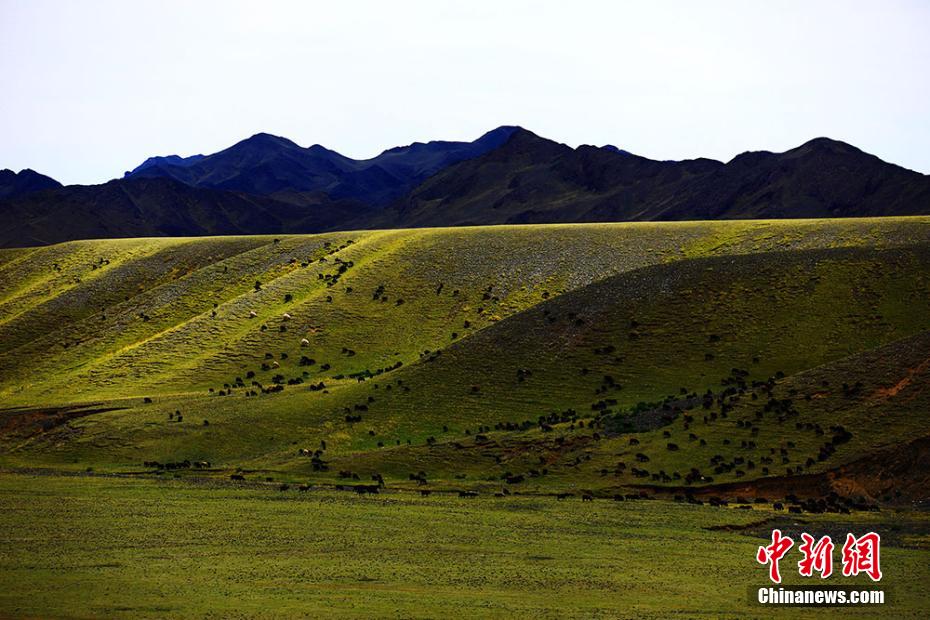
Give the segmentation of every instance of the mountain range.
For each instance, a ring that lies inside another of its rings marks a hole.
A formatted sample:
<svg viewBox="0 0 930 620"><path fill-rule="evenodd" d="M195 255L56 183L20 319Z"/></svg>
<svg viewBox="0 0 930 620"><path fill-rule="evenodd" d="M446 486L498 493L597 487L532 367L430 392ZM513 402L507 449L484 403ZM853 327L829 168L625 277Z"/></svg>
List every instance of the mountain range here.
<svg viewBox="0 0 930 620"><path fill-rule="evenodd" d="M126 178L153 177L174 179L195 187L238 191L262 195L271 195L281 192L322 191L334 199L350 199L373 205L386 204L437 172L463 160L477 157L504 144L518 128L514 127L500 127L471 142L434 141L390 149L371 159L354 160L319 145L304 148L287 139L264 133L257 134L215 154L181 158L177 156L150 158L140 166L127 174Z"/></svg>
<svg viewBox="0 0 930 620"><path fill-rule="evenodd" d="M658 161L636 155L611 145L569 147L513 125L492 130L472 142L433 141L389 149L372 159L354 160L317 144L304 148L285 138L260 133L211 155L151 157L119 179L92 186L65 186L31 170L0 172L0 247L39 245L75 239L94 238L320 232L334 230L534 223L879 216L930 214L930 177L893 165L841 141L820 137L783 153L745 152L726 163L710 159Z"/></svg>

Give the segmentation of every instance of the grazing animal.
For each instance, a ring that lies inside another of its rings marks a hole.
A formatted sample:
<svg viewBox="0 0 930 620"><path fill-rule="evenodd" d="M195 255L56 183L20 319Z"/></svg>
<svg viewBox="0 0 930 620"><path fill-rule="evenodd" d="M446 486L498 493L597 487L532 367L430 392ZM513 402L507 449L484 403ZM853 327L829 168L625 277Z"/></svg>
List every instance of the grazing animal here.
<svg viewBox="0 0 930 620"><path fill-rule="evenodd" d="M586 493L581 496L582 501L593 501L593 499L594 499L592 495Z"/></svg>
<svg viewBox="0 0 930 620"><path fill-rule="evenodd" d="M301 346L309 346L310 343L308 339L306 338L302 338L300 342Z"/></svg>
<svg viewBox="0 0 930 620"><path fill-rule="evenodd" d="M236 481L243 481L245 480L244 476L243 476L239 474L232 474L230 477L231 480Z"/></svg>
<svg viewBox="0 0 930 620"><path fill-rule="evenodd" d="M432 491L431 490L422 489L420 492L421 496L425 497L430 495Z"/></svg>
<svg viewBox="0 0 930 620"><path fill-rule="evenodd" d="M287 321L291 319L292 318L290 314L288 313L284 313L282 316L283 320Z"/></svg>
<svg viewBox="0 0 930 620"><path fill-rule="evenodd" d="M249 318L255 318L257 317L257 313L253 310L252 309L249 313Z"/></svg>

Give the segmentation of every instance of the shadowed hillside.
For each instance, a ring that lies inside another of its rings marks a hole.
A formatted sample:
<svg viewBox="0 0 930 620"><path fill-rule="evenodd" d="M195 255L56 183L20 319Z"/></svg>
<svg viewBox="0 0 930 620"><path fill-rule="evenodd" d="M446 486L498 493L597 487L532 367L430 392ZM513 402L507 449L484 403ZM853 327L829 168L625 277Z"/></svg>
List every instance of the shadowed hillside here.
<svg viewBox="0 0 930 620"><path fill-rule="evenodd" d="M49 190L26 193L0 203L0 246L20 246L48 244L77 239L120 238L128 237L254 234L277 234L287 232L315 232L330 228L333 218L357 217L364 209L358 205L337 202L322 194L293 193L275 198L228 191L195 188L173 180L160 178L136 178L92 186L69 186Z"/></svg>
<svg viewBox="0 0 930 620"><path fill-rule="evenodd" d="M820 137L784 153L746 152L726 164L712 160L656 161L616 150L586 146L572 149L521 129L507 144L481 157L453 166L431 178L393 206L382 223L407 226L519 223L827 217L925 214L930 208L930 178L884 162L845 143Z"/></svg>

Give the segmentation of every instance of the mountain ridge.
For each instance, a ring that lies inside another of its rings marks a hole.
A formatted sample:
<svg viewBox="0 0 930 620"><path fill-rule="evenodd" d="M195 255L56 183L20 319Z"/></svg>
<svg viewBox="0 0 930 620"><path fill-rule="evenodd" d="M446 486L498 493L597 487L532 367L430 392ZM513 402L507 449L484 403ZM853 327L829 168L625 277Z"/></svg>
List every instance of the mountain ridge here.
<svg viewBox="0 0 930 620"><path fill-rule="evenodd" d="M726 163L702 158L669 163L584 145L573 150L524 130L505 146L486 155L452 166L431 178L393 205L379 223L385 226L412 226L659 220L834 217L920 214L930 212L930 177L885 162L846 143L819 137L782 153L759 151L742 153Z"/></svg>
<svg viewBox="0 0 930 620"><path fill-rule="evenodd" d="M323 191L336 199L348 199L376 205L389 202L432 174L461 160L480 155L501 145L509 136L513 128L499 127L470 142L440 141L418 142L389 149L370 159L356 160L317 144L305 148L286 138L266 133L258 133L214 154L169 161L170 157L159 159L147 166L145 162L123 178L166 176L195 187L232 190L264 195L286 190L307 191Z"/></svg>
<svg viewBox="0 0 930 620"><path fill-rule="evenodd" d="M150 157L121 179L90 186L64 186L33 171L7 172L0 179L0 246L40 244L76 239L123 236L309 233L340 230L511 224L682 220L808 218L929 214L930 210L930 177L884 161L848 143L820 136L781 153L762 150L742 152L727 162L706 158L658 161L608 145L570 147L514 125L503 125L470 142L441 141L417 142L388 149L369 159L355 160L318 144L305 148L284 137L261 132L210 155Z"/></svg>

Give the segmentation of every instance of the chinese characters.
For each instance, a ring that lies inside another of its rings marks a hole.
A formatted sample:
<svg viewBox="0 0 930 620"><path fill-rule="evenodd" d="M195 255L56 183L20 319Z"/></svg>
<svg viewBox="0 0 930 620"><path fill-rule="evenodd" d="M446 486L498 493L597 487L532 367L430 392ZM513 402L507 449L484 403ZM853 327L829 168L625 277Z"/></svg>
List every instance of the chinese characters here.
<svg viewBox="0 0 930 620"><path fill-rule="evenodd" d="M858 538L849 532L842 548L842 574L846 577L855 576L861 573L868 575L874 582L882 579L880 564L880 537L878 533L870 532ZM807 533L801 533L802 543L797 547L803 557L798 561L799 575L810 578L817 572L823 580L833 574L833 551L835 546L830 536L823 536L819 540ZM756 557L758 563L769 566L769 576L772 582L780 584L782 580L779 563L794 545L794 540L776 528L772 533L771 545L759 546Z"/></svg>

